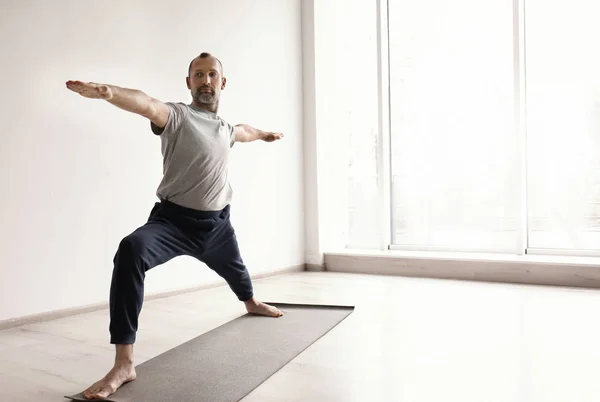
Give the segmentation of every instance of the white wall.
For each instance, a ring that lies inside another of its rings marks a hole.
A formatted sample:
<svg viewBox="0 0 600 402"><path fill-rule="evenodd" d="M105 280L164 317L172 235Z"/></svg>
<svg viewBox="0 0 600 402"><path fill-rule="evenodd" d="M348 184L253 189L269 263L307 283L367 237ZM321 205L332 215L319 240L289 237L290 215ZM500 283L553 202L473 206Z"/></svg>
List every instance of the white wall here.
<svg viewBox="0 0 600 402"><path fill-rule="evenodd" d="M280 143L235 144L230 172L235 193L232 214L243 256L253 274L304 264L301 12L300 0L218 1L181 0L174 2L131 0L124 2L9 0L0 5L0 46L2 54L0 113L2 120L0 154L2 193L0 213L0 320L107 301L114 253L120 240L145 221L152 206L162 170L159 139L150 132L148 121L101 101L85 99L67 90L64 84L69 79L103 82L142 90L164 101L190 101L185 81L189 60L204 50L214 53L223 61L228 85L222 96L221 115L233 123L245 122L264 129L282 131L287 135ZM221 281L210 269L190 258L181 257L151 271L146 278L146 294Z"/></svg>

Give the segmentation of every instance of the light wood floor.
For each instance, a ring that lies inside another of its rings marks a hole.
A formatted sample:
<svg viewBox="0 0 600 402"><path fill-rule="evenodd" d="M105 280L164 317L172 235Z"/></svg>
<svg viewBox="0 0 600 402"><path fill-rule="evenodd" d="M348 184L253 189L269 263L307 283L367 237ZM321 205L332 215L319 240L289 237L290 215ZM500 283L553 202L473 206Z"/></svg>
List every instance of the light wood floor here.
<svg viewBox="0 0 600 402"><path fill-rule="evenodd" d="M255 281L256 295L269 301L356 305L354 313L245 398L244 402L322 401L479 402L600 402L600 291L526 286L363 275L306 272L279 276ZM62 395L79 392L106 373L113 361L113 349L108 343L108 313L102 311L0 332L0 402L40 402L63 401ZM138 364L245 313L242 306L234 299L228 288L222 287L144 303L135 354Z"/></svg>

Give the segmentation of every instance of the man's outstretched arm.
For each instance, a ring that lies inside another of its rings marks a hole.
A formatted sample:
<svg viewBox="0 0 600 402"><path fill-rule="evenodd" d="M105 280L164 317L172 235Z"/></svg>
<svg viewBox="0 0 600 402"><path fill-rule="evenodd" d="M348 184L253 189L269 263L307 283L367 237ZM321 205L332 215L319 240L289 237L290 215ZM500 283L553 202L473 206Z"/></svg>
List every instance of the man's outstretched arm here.
<svg viewBox="0 0 600 402"><path fill-rule="evenodd" d="M234 127L235 142L250 142L260 140L268 142L272 142L284 138L282 133L269 132L263 131L246 124L239 124Z"/></svg>
<svg viewBox="0 0 600 402"><path fill-rule="evenodd" d="M169 117L169 109L167 105L160 101L151 97L139 90L122 88L114 85L93 83L91 82L86 83L79 81L67 81L66 85L68 89L85 97L93 99L103 99L120 108L147 118L157 126L161 128L165 126Z"/></svg>

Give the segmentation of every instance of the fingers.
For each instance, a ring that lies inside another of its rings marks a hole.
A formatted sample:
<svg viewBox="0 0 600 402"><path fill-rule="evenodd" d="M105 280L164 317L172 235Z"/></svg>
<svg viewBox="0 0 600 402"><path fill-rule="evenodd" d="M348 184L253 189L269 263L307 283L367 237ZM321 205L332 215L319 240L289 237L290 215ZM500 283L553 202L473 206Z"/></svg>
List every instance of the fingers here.
<svg viewBox="0 0 600 402"><path fill-rule="evenodd" d="M83 96L89 98L104 99L108 99L112 96L107 86L94 83L90 82L87 83L80 81L71 80L66 82L66 87L72 91L77 93Z"/></svg>
<svg viewBox="0 0 600 402"><path fill-rule="evenodd" d="M280 139L284 137L285 136L281 133L268 133L270 134L268 138L271 141L275 141Z"/></svg>
<svg viewBox="0 0 600 402"><path fill-rule="evenodd" d="M93 83L86 83L81 81L75 80L70 80L66 82L67 87L72 88L76 88L93 87L96 85Z"/></svg>
<svg viewBox="0 0 600 402"><path fill-rule="evenodd" d="M71 90L73 91L77 91L80 87L81 88L83 83L79 81L76 81L70 80L66 82L66 87Z"/></svg>
<svg viewBox="0 0 600 402"><path fill-rule="evenodd" d="M89 91L90 90L94 88L93 85L79 81L75 81L71 80L66 82L66 87L71 90L80 94L81 94L87 90Z"/></svg>

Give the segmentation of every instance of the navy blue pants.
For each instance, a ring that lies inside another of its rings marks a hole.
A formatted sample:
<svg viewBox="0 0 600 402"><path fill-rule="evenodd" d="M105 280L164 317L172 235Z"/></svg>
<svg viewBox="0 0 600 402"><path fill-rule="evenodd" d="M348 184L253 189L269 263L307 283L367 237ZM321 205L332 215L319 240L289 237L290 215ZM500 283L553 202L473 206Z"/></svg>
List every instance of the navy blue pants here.
<svg viewBox="0 0 600 402"><path fill-rule="evenodd" d="M234 230L230 222L230 205L219 211L199 211L187 208L165 201L156 203L146 224L140 227L121 241L115 256L110 293L110 326L111 344L131 344L135 343L139 315L143 304L145 275L147 271L178 256L186 255L194 257L208 266L224 279L240 301L247 301L253 297L253 289L249 274L240 255Z"/></svg>

